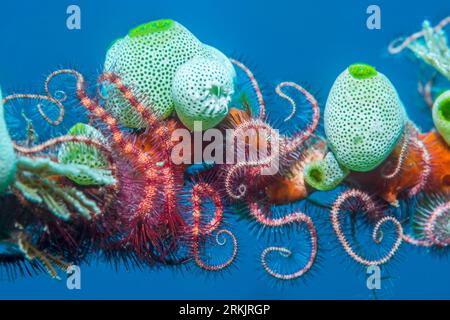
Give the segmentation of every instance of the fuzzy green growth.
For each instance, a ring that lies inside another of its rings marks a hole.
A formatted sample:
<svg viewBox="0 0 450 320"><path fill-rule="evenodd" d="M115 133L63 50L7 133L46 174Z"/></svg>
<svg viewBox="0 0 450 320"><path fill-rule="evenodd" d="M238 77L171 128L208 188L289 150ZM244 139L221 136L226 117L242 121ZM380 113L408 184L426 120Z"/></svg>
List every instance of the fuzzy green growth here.
<svg viewBox="0 0 450 320"><path fill-rule="evenodd" d="M332 153L328 153L325 159L312 162L305 166L304 173L305 179L308 184L312 187L320 191L329 191L335 189L345 178L348 174L349 170L340 166Z"/></svg>
<svg viewBox="0 0 450 320"><path fill-rule="evenodd" d="M78 136L86 136L91 132L93 132L93 128L86 124L82 123L78 123L72 127L68 132L69 135Z"/></svg>
<svg viewBox="0 0 450 320"><path fill-rule="evenodd" d="M107 178L111 178L110 174L110 170L108 170L108 163L101 151L94 147L82 143L72 142L68 142L61 148L58 154L58 159L61 163L66 164L83 165L92 169L92 171L104 176ZM68 134L75 136L83 136L94 139L100 142L104 142L106 140L99 131L88 125L82 123L78 123L69 130ZM77 184L85 186L102 184L104 181L99 181L83 173L76 175L68 175L68 178Z"/></svg>
<svg viewBox="0 0 450 320"><path fill-rule="evenodd" d="M349 72L354 78L359 79L366 79L374 77L377 75L377 71L374 67L367 64L361 64L363 63L359 64L353 64L348 68Z"/></svg>
<svg viewBox="0 0 450 320"><path fill-rule="evenodd" d="M148 35L149 34L163 31L168 30L173 27L174 23L174 21L170 19L161 19L163 20L158 20L143 24L131 30L128 35L132 38Z"/></svg>

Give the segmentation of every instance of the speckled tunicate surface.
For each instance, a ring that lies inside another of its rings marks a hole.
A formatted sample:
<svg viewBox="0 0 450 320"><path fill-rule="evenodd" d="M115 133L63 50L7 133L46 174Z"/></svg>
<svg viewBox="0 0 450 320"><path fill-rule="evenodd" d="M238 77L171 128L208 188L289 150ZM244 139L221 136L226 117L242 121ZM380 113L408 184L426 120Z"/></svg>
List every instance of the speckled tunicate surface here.
<svg viewBox="0 0 450 320"><path fill-rule="evenodd" d="M308 184L314 188L321 191L327 191L335 189L342 181L347 175L349 171L345 168L342 168L337 161L333 153L329 152L323 160L313 162L308 164L305 168L305 179Z"/></svg>
<svg viewBox="0 0 450 320"><path fill-rule="evenodd" d="M217 49L213 47L208 45L204 45L205 47L209 52L212 57L222 63L230 73L233 79L237 76L236 71L234 67L229 58L225 56L222 52Z"/></svg>
<svg viewBox="0 0 450 320"><path fill-rule="evenodd" d="M220 60L209 58L196 58L181 66L175 75L172 88L172 96L175 103L176 112L179 118L186 127L193 130L195 121L201 121L203 130L211 128L221 122L228 113L230 100L233 93L233 78L232 74L226 66Z"/></svg>
<svg viewBox="0 0 450 320"><path fill-rule="evenodd" d="M360 73L368 77L358 79L346 69L336 80L331 90L327 101L324 115L325 131L331 148L340 164L351 170L365 172L375 168L385 160L395 147L402 135L406 120L406 115L402 104L393 85L384 75L378 72L370 73Z"/></svg>
<svg viewBox="0 0 450 320"><path fill-rule="evenodd" d="M146 103L159 118L166 118L173 113L174 107L171 95L172 80L178 68L183 64L195 57L209 57L210 53L198 39L182 25L172 20L158 20L135 28L125 37L116 41L108 51L104 67L105 71L112 71L118 73L124 83L133 88L144 98ZM108 93L107 108L118 118L119 122L125 126L133 128L140 128L146 125L137 114L111 86L107 86L103 91Z"/></svg>

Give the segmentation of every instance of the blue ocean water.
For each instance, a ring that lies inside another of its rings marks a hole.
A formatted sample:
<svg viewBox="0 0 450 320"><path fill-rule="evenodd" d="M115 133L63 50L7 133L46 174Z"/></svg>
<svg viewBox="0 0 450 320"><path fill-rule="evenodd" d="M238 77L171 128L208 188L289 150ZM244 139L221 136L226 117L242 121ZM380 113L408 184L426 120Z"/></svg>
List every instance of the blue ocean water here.
<svg viewBox="0 0 450 320"><path fill-rule="evenodd" d="M54 0L2 1L0 5L0 82L4 91L42 91L42 82L47 74L61 67L73 67L89 75L101 70L106 49L113 40L127 33L129 29L142 23L161 18L171 18L180 22L192 31L202 41L221 49L226 55L242 57L256 68L270 86L282 80L290 80L305 83L320 95L322 104L336 76L349 64L359 60L369 63L388 76L395 85L411 119L426 130L432 126L430 114L423 112L423 104L416 92L419 73L419 64L403 55L392 57L387 52L387 45L396 36L409 34L419 29L422 21L426 18L436 23L450 13L450 2L441 0L413 1L286 1L230 0L226 1L116 0ZM260 270L256 235L249 233L247 222L239 222L237 230L241 245L239 260L235 268L215 278L200 272L177 271L169 269L136 271L116 270L102 263L82 267L82 290L69 291L64 281L54 281L45 275L0 283L0 299L31 298L81 299L85 298L182 299L328 299L371 298L371 293L367 290L365 276L342 258L343 251L325 253L317 270L307 281L281 288L273 287ZM450 299L450 259L433 256L405 245L399 258L391 269L392 279L385 297L401 299ZM66 8L73 3L81 7L83 29L71 31L66 28ZM367 30L366 25L366 7L375 3L381 7L382 30Z"/></svg>

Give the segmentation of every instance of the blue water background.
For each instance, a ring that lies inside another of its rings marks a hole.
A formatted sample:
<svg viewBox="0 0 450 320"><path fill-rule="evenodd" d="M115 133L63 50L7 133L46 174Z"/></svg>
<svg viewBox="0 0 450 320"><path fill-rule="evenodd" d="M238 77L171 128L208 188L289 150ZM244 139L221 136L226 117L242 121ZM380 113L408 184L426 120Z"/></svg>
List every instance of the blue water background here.
<svg viewBox="0 0 450 320"><path fill-rule="evenodd" d="M431 127L431 120L416 92L419 69L418 64L402 55L393 57L387 54L387 45L394 37L418 30L422 21L427 18L436 23L450 13L450 3L444 0L410 1L263 1L259 0L197 1L78 0L66 1L23 0L19 1L0 1L0 82L5 92L20 91L42 91L42 82L48 73L60 67L73 67L89 75L95 75L101 68L106 49L113 40L126 34L129 29L144 22L160 18L172 18L182 23L204 42L219 48L228 55L243 57L254 66L270 86L282 80L290 80L305 83L317 92L323 104L335 77L350 63L362 61L372 64L389 77L396 87L408 111L409 117L425 130ZM357 275L358 270L342 258L343 251L324 254L319 268L307 282L281 288L273 287L260 270L256 236L249 233L247 222L240 222L237 229L241 247L237 267L219 277L212 277L199 272L175 272L169 269L136 271L115 270L102 263L82 267L82 291L67 291L64 281L54 281L45 275L8 282L0 282L0 298L48 298L67 299L96 298L195 299L199 298L250 299L256 298L291 299L370 298L363 275ZM386 297L403 299L416 298L450 298L450 258L440 258L404 245L400 259L391 270L395 278ZM70 31L65 27L66 9L69 4L78 4L82 11L82 31ZM371 4L380 5L382 13L382 29L371 31L366 28L366 8Z"/></svg>

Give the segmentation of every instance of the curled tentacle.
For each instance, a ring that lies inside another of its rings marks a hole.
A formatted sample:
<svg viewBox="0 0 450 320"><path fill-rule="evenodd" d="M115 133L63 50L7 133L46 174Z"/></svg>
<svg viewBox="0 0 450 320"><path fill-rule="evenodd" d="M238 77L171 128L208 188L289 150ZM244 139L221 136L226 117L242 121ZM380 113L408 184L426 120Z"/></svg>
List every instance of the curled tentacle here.
<svg viewBox="0 0 450 320"><path fill-rule="evenodd" d="M424 100L431 110L433 108L434 100L433 102L432 90L435 79L435 74L423 85L419 80L418 87L418 92L423 96Z"/></svg>
<svg viewBox="0 0 450 320"><path fill-rule="evenodd" d="M61 101L51 96L46 96L31 94L16 94L8 96L4 99L4 104L5 104L13 100L19 100L26 99L33 100L48 101L56 105L59 109L58 119L54 120L50 119L45 113L42 108L42 104L38 104L37 107L39 112L46 122L47 121L50 125L58 126L57 125L61 124L64 119L64 115L65 111L64 106Z"/></svg>
<svg viewBox="0 0 450 320"><path fill-rule="evenodd" d="M331 218L332 226L339 241L345 250L352 259L361 264L366 266L375 265L379 265L387 263L396 253L402 241L403 235L403 229L399 221L393 217L389 216L382 217L375 225L372 235L374 242L378 244L382 241L381 227L387 222L391 222L396 226L397 239L387 254L381 258L374 260L369 260L360 256L355 252L346 238L342 229L341 223L339 219L342 205L350 199L352 198L356 198L361 200L364 206L364 210L369 213L375 209L375 205L370 196L363 192L358 190L352 189L341 194L335 202L331 211Z"/></svg>
<svg viewBox="0 0 450 320"><path fill-rule="evenodd" d="M225 237L221 242L219 237L223 234L227 234L232 239L233 245L233 252L229 259L221 264L215 265L209 265L203 262L200 257L198 250L198 245L194 245L194 258L197 265L203 269L210 271L219 271L223 269L228 267L234 260L237 254L237 248L238 246L237 241L234 235L231 231L223 229L217 232L216 237L216 243L221 246L223 246L227 243Z"/></svg>
<svg viewBox="0 0 450 320"><path fill-rule="evenodd" d="M254 170L250 170L252 175L263 174L262 170L271 166L280 158L280 136L278 130L273 129L270 125L259 119L255 120L246 120L234 130L231 138L233 142L243 142L249 146L248 158L245 145L242 150L238 148L238 162L227 171L225 178L225 188L229 196L234 199L242 199L247 193L247 187L244 183L239 185L236 193L232 182L248 167L253 167ZM246 138L251 138L256 139L247 143ZM270 155L268 148L270 144Z"/></svg>
<svg viewBox="0 0 450 320"><path fill-rule="evenodd" d="M296 105L294 100L282 92L280 88L287 86L294 88L304 95L313 107L313 122L307 127L305 131L298 134L291 138L290 142L288 145L288 152L294 151L300 147L315 131L319 123L320 117L320 110L317 102L313 95L312 95L305 89L296 83L290 82L282 82L277 86L276 91L281 97L287 99L293 107L293 111L286 121L292 117L296 110ZM256 79L253 74L245 65L238 61L231 59L232 64L233 63L243 70L248 76L256 93L260 107L260 113L259 120L265 120L266 116L264 99Z"/></svg>
<svg viewBox="0 0 450 320"><path fill-rule="evenodd" d="M264 98L258 83L254 75L250 70L248 67L247 67L242 63L234 59L230 59L231 62L237 66L246 73L250 80L253 88L255 91L258 101L260 110L259 111L259 117L262 121L266 118L266 114Z"/></svg>
<svg viewBox="0 0 450 320"><path fill-rule="evenodd" d="M423 191L426 185L431 174L431 160L430 155L426 147L421 140L416 137L412 138L412 143L420 150L422 159L421 164L421 169L419 178L418 182L408 193L408 197L413 197L419 193L419 192Z"/></svg>
<svg viewBox="0 0 450 320"><path fill-rule="evenodd" d="M298 90L302 94L303 94L310 104L311 104L313 111L312 121L307 128L290 138L286 150L287 153L293 152L302 146L308 138L310 138L316 130L318 126L320 118L320 109L317 101L314 96L305 89L297 84L290 82L282 83L282 84L290 86Z"/></svg>
<svg viewBox="0 0 450 320"><path fill-rule="evenodd" d="M49 85L52 80L60 73L54 72L48 76L45 82L45 89L46 95L24 94L17 94L11 95L3 99L4 104L14 100L29 99L34 100L47 101L57 106L59 110L58 118L55 120L50 119L45 113L42 108L41 104L37 105L38 110L42 117L50 124L56 126L62 123L64 119L65 113L65 108L63 104L67 99L66 93L62 91L58 91L53 94L50 92ZM61 95L61 97L56 97L57 94Z"/></svg>
<svg viewBox="0 0 450 320"><path fill-rule="evenodd" d="M383 173L383 178L387 179L389 180L394 178L397 177L401 170L406 156L408 153L409 144L410 140L409 125L407 129L404 133L402 140L402 145L400 153L398 157L397 163L393 171L389 173Z"/></svg>
<svg viewBox="0 0 450 320"><path fill-rule="evenodd" d="M287 215L283 217L274 219L266 216L259 207L257 203L250 203L250 213L258 222L264 226L273 228L286 226L295 223L305 223L310 234L311 238L311 251L309 260L304 267L293 273L289 274L281 274L270 268L266 261L267 259L267 255L272 252L278 252L285 257L289 257L292 253L289 249L282 247L269 247L264 250L261 256L262 265L269 274L274 277L281 280L292 280L300 277L307 273L310 270L314 263L317 255L318 247L318 239L316 230L312 219L308 216L302 213L298 212Z"/></svg>
<svg viewBox="0 0 450 320"><path fill-rule="evenodd" d="M223 234L227 234L232 239L233 245L233 252L230 258L223 263L216 265L208 265L207 263L203 262L200 256L200 247L199 243L203 237L212 233L219 227L223 217L223 205L219 193L208 184L198 184L193 187L192 197L193 209L194 223L192 231L193 237L192 251L196 264L201 268L210 271L219 271L229 266L234 260L237 254L237 241L233 233L228 230L221 230L216 233L216 240L217 244L222 246L226 244L226 239L220 240L220 236ZM215 207L215 212L213 217L209 223L204 227L201 226L202 208L202 197L208 197L212 200Z"/></svg>
<svg viewBox="0 0 450 320"><path fill-rule="evenodd" d="M63 136L51 139L39 145L31 147L25 147L14 143L14 149L18 152L22 154L34 154L42 152L52 147L69 142L73 142L84 143L95 147L105 153L105 157L111 154L111 149L98 140L83 136L65 135L67 136Z"/></svg>
<svg viewBox="0 0 450 320"><path fill-rule="evenodd" d="M200 208L202 201L202 196L209 197L212 201L214 205L215 209L214 216L205 227L201 228L200 233L203 235L208 235L215 231L219 227L222 222L223 216L223 206L221 198L219 193L210 185L206 183L202 183L194 186L193 194L192 199L194 208L194 212ZM201 218L200 216L197 218ZM200 222L200 220L197 221Z"/></svg>
<svg viewBox="0 0 450 320"><path fill-rule="evenodd" d="M278 85L275 90L278 95L289 102L291 104L292 108L291 112L284 120L285 122L288 121L295 115L296 111L296 104L294 100L289 96L282 91L282 88L286 86L293 87L295 87L295 84L291 82L283 82L279 84Z"/></svg>
<svg viewBox="0 0 450 320"><path fill-rule="evenodd" d="M434 244L433 243L427 240L416 239L410 235L404 234L402 240L407 243L415 246L426 247L430 247Z"/></svg>
<svg viewBox="0 0 450 320"><path fill-rule="evenodd" d="M238 200L243 198L247 193L247 189L246 185L242 183L236 188L235 188L233 183L238 175L238 172L246 166L242 164L237 164L230 168L230 169L227 173L224 184L227 195L233 199Z"/></svg>

